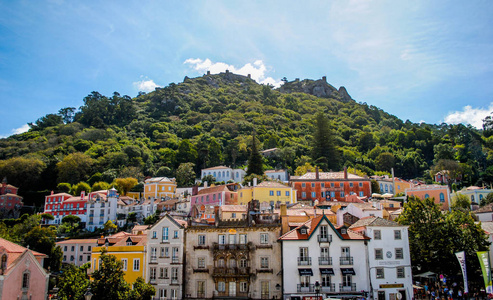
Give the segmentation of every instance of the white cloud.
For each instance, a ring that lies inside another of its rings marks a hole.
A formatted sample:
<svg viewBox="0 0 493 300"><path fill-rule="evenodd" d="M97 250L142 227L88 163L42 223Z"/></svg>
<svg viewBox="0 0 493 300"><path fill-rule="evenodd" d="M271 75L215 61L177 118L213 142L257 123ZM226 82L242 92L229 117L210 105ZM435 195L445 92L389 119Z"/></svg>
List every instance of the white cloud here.
<svg viewBox="0 0 493 300"><path fill-rule="evenodd" d="M156 87L161 87L161 86L156 84L152 79L148 79L146 78L140 81L134 82L133 83L134 87L140 91L146 92L150 92L154 91Z"/></svg>
<svg viewBox="0 0 493 300"><path fill-rule="evenodd" d="M10 135L0 135L0 139L2 138L6 138L10 136L11 135L20 134L26 132L30 129L30 126L27 124L26 124L22 126L21 127L12 129Z"/></svg>
<svg viewBox="0 0 493 300"><path fill-rule="evenodd" d="M464 107L462 111L450 112L445 118L445 123L456 124L461 123L470 124L478 129L482 129L482 120L487 116L493 112L493 103L490 103L489 108L473 108L469 105Z"/></svg>
<svg viewBox="0 0 493 300"><path fill-rule="evenodd" d="M213 62L208 58L204 60L197 58L195 59L191 58L186 60L185 60L184 64L190 64L194 70L203 73L209 71L213 74L217 74L228 70L233 73L242 75L246 76L250 74L252 79L262 84L270 84L276 87L280 86L282 82L271 77L266 77L267 69L265 65L262 60L258 60L252 63L248 63L238 69L234 66L223 62Z"/></svg>

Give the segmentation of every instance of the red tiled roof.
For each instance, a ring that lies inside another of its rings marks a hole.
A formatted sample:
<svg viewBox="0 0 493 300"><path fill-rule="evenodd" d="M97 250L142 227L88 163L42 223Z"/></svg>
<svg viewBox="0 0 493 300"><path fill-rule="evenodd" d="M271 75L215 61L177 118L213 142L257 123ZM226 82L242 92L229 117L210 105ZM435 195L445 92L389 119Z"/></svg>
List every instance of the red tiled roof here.
<svg viewBox="0 0 493 300"><path fill-rule="evenodd" d="M60 241L56 243L57 245L60 244L82 244L93 243L97 243L98 239L70 239L68 240Z"/></svg>
<svg viewBox="0 0 493 300"><path fill-rule="evenodd" d="M344 171L340 171L342 172L319 172L319 180L344 180ZM308 172L296 179L300 180L315 180L316 178L316 172ZM349 173L347 173L347 179L352 180L371 180L366 178Z"/></svg>

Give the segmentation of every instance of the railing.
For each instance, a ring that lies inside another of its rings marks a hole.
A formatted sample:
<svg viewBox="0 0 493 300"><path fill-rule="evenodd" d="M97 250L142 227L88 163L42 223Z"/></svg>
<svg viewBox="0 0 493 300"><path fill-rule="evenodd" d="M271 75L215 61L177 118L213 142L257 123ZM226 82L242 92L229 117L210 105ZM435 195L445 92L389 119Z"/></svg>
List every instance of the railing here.
<svg viewBox="0 0 493 300"><path fill-rule="evenodd" d="M213 249L216 250L249 250L250 248L250 243L248 244L237 244L239 243L231 244L225 244L213 243Z"/></svg>
<svg viewBox="0 0 493 300"><path fill-rule="evenodd" d="M311 265L311 257L298 257L298 265Z"/></svg>
<svg viewBox="0 0 493 300"><path fill-rule="evenodd" d="M321 292L324 293L335 292L335 284L333 283L327 286L321 286Z"/></svg>
<svg viewBox="0 0 493 300"><path fill-rule="evenodd" d="M150 263L157 263L157 257L155 256L151 256L150 261Z"/></svg>
<svg viewBox="0 0 493 300"><path fill-rule="evenodd" d="M221 267L215 267L213 270L213 275L220 276L228 275L232 276L245 275L249 275L250 273L250 268L246 267L247 268L229 267L231 268Z"/></svg>
<svg viewBox="0 0 493 300"><path fill-rule="evenodd" d="M350 286L346 286L342 284L339 284L339 292L352 292L356 291L356 283L352 283Z"/></svg>
<svg viewBox="0 0 493 300"><path fill-rule="evenodd" d="M177 256L173 257L172 258L172 263L179 263L179 257L175 257Z"/></svg>
<svg viewBox="0 0 493 300"><path fill-rule="evenodd" d="M319 262L319 265L332 265L332 258L330 257L320 257L318 258Z"/></svg>
<svg viewBox="0 0 493 300"><path fill-rule="evenodd" d="M318 242L327 242L331 243L332 241L332 235L320 235L319 233L318 238Z"/></svg>
<svg viewBox="0 0 493 300"><path fill-rule="evenodd" d="M353 257L340 257L340 265L353 265Z"/></svg>
<svg viewBox="0 0 493 300"><path fill-rule="evenodd" d="M297 292L300 293L314 292L314 284L297 284Z"/></svg>
<svg viewBox="0 0 493 300"><path fill-rule="evenodd" d="M193 271L195 273L209 273L209 269L205 268L194 268Z"/></svg>

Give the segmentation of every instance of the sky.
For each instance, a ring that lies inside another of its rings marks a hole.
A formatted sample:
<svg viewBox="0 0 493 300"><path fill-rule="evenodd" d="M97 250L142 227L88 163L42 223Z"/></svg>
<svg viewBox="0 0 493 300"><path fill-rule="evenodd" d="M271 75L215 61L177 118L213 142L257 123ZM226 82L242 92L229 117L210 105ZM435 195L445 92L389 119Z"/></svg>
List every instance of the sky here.
<svg viewBox="0 0 493 300"><path fill-rule="evenodd" d="M440 0L388 1L349 0L299 1L246 1L110 0L104 1L24 0L14 1L0 0L0 138L28 130L28 123L65 107L81 107L84 98L94 90L110 97L114 92L135 97L139 91L149 92L160 86L182 82L185 76L198 77L207 72L216 73L228 70L242 75L250 74L257 82L279 86L281 78L320 79L323 75L335 87L345 86L352 98L380 108L404 120L437 124L444 122L470 124L480 129L483 118L493 111L493 1L444 1Z"/></svg>

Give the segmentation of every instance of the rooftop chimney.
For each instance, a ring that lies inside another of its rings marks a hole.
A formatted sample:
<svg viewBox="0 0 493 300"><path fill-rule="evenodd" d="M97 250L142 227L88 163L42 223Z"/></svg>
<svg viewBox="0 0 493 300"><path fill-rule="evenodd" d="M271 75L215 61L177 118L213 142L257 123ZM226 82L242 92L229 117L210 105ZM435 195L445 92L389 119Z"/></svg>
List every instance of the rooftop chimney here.
<svg viewBox="0 0 493 300"><path fill-rule="evenodd" d="M348 179L347 168L345 165L344 170L344 179Z"/></svg>
<svg viewBox="0 0 493 300"><path fill-rule="evenodd" d="M324 82L327 82L327 80L326 76L323 76L322 79Z"/></svg>

